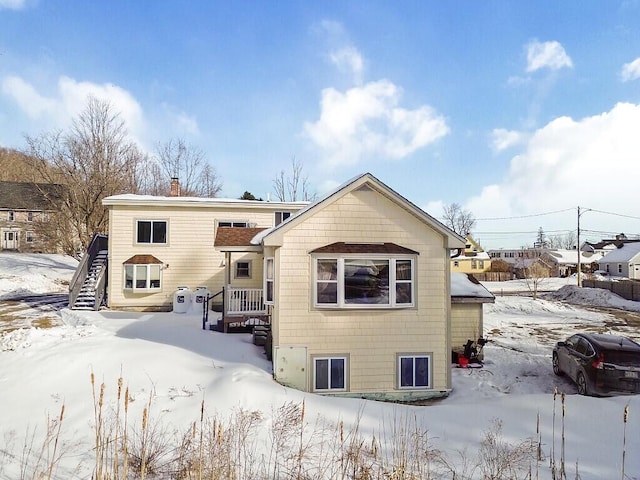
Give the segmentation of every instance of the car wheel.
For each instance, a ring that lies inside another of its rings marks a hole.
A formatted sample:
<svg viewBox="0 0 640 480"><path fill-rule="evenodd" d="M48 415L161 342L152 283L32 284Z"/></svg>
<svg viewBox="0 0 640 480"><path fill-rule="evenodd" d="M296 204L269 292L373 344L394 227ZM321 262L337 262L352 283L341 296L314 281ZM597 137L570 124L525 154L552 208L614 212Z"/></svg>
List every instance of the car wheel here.
<svg viewBox="0 0 640 480"><path fill-rule="evenodd" d="M577 389L578 387L578 393L581 395L589 395L588 388L588 384L586 379L583 373L579 372L576 379Z"/></svg>
<svg viewBox="0 0 640 480"><path fill-rule="evenodd" d="M553 370L554 374L558 376L562 376L564 374L563 373L559 366L559 361L558 357L556 353L553 353L552 360Z"/></svg>

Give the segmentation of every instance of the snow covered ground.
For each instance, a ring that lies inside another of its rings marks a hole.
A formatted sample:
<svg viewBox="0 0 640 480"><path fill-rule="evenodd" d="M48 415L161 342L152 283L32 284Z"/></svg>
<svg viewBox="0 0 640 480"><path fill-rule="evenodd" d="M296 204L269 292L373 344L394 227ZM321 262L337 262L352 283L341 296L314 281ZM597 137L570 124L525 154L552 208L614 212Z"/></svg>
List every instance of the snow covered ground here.
<svg viewBox="0 0 640 480"><path fill-rule="evenodd" d="M64 403L65 415L62 437L79 443L74 452L58 469L58 478L87 478L87 472L75 467L85 457L91 458L92 426L94 411L90 378L92 372L98 383L105 382L107 401L113 402L119 376L130 389L132 417L140 413L151 397L154 417L183 430L199 418L203 400L208 415L230 415L239 408L262 411L265 436L274 412L287 402L305 402L306 418L313 422L318 418L348 424L359 421L361 432L380 435L381 426L408 414L427 431L434 447L444 452L462 473L466 456L474 457L484 433L499 419L505 441L514 442L536 437L536 419L539 415L544 460L537 466L539 478L551 478L548 462L554 446L559 457L559 395L554 403L553 388L566 393L566 458L568 478L574 478L577 463L581 480L621 478L624 410L628 404L629 417L626 426L626 478L640 478L640 396L596 398L577 396L575 386L552 373L550 356L553 343L579 330L618 332L640 340L640 330L583 305L612 306L640 312L640 306L604 291L573 287L570 279L563 279L556 291L536 300L522 296L497 296L495 304L485 306L485 336L490 340L484 350L485 367L470 369L452 368L454 390L448 398L426 406L412 406L319 396L286 388L272 381L270 365L261 348L253 345L249 334L225 334L202 330L200 315L164 313L84 312L61 311L61 326L46 329L22 328L0 336L0 478L13 478L7 452L13 448L13 456L20 453L22 438L35 428L42 429L48 414L55 418ZM62 257L0 254L0 300L33 292L59 291L72 276L75 261ZM519 290L521 286L509 283L487 285L494 292ZM472 477L481 478L478 470Z"/></svg>

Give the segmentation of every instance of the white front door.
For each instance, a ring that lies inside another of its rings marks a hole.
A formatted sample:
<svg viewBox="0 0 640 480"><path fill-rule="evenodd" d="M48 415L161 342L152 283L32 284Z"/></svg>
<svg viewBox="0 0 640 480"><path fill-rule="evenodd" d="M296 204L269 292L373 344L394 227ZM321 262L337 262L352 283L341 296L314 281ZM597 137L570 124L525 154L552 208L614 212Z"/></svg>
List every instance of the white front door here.
<svg viewBox="0 0 640 480"><path fill-rule="evenodd" d="M2 245L3 249L14 249L14 250L18 248L18 231L3 231L3 243Z"/></svg>

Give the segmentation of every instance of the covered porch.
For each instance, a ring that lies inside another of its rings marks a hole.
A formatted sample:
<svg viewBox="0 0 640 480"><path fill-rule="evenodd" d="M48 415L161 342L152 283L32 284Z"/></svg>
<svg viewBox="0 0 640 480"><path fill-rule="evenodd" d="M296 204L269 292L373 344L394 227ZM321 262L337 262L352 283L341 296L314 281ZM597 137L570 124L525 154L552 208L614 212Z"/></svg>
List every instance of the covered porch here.
<svg viewBox="0 0 640 480"><path fill-rule="evenodd" d="M271 314L269 306L265 304L263 285L263 259L262 248L259 242L253 242L255 236L267 229L263 228L237 227L218 227L214 244L215 248L224 253L224 286L222 292L222 318L218 328L227 333L232 328L270 325Z"/></svg>

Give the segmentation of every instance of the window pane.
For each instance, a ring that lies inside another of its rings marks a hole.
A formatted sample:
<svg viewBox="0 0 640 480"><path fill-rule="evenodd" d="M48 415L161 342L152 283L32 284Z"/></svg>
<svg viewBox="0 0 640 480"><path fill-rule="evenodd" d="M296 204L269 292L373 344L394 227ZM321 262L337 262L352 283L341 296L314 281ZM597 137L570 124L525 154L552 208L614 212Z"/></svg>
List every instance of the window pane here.
<svg viewBox="0 0 640 480"><path fill-rule="evenodd" d="M138 221L137 226L137 243L151 243L151 221Z"/></svg>
<svg viewBox="0 0 640 480"><path fill-rule="evenodd" d="M236 278L250 278L250 266L249 262L242 262L238 261L240 262L236 262Z"/></svg>
<svg viewBox="0 0 640 480"><path fill-rule="evenodd" d="M151 265L149 266L150 274L150 288L160 288L160 274L161 272L160 265Z"/></svg>
<svg viewBox="0 0 640 480"><path fill-rule="evenodd" d="M396 304L408 304L412 303L412 287L411 283L400 283L396 284Z"/></svg>
<svg viewBox="0 0 640 480"><path fill-rule="evenodd" d="M429 384L429 357L415 357L415 382L414 386L419 387L427 387Z"/></svg>
<svg viewBox="0 0 640 480"><path fill-rule="evenodd" d="M134 267L131 265L125 265L125 288L130 289L134 288L133 287L133 283Z"/></svg>
<svg viewBox="0 0 640 480"><path fill-rule="evenodd" d="M147 269L146 265L139 265L135 267L136 288L147 288Z"/></svg>
<svg viewBox="0 0 640 480"><path fill-rule="evenodd" d="M411 260L396 260L396 280L412 280L411 269Z"/></svg>
<svg viewBox="0 0 640 480"><path fill-rule="evenodd" d="M345 359L331 359L331 389L345 389Z"/></svg>
<svg viewBox="0 0 640 480"><path fill-rule="evenodd" d="M270 258L266 260L266 278L269 280L273 280L274 276L274 259Z"/></svg>
<svg viewBox="0 0 640 480"><path fill-rule="evenodd" d="M315 390L327 390L329 387L329 381L328 377L329 371L328 365L329 361L326 359L317 359L315 362Z"/></svg>
<svg viewBox="0 0 640 480"><path fill-rule="evenodd" d="M266 300L269 301L273 301L273 280L267 280L266 285Z"/></svg>
<svg viewBox="0 0 640 480"><path fill-rule="evenodd" d="M318 282L317 287L317 304L337 304L337 283Z"/></svg>
<svg viewBox="0 0 640 480"><path fill-rule="evenodd" d="M389 260L344 259L344 277L345 303L352 304L389 304Z"/></svg>
<svg viewBox="0 0 640 480"><path fill-rule="evenodd" d="M166 243L166 222L162 221L153 222L153 243Z"/></svg>
<svg viewBox="0 0 640 480"><path fill-rule="evenodd" d="M320 281L333 280L337 280L337 260L333 259L317 259L317 280Z"/></svg>
<svg viewBox="0 0 640 480"><path fill-rule="evenodd" d="M401 357L400 362L400 387L409 387L413 386L413 358L407 357Z"/></svg>

